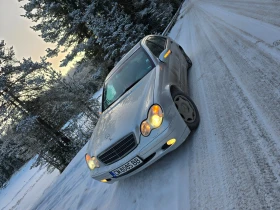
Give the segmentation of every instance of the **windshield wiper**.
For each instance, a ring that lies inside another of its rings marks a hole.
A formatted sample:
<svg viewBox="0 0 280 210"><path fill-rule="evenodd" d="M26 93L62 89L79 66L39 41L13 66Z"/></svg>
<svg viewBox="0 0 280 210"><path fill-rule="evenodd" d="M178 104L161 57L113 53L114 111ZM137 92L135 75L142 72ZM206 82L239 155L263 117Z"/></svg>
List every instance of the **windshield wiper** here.
<svg viewBox="0 0 280 210"><path fill-rule="evenodd" d="M141 78L137 80L127 87L121 95L122 95L135 85L137 83L141 80Z"/></svg>
<svg viewBox="0 0 280 210"><path fill-rule="evenodd" d="M137 83L143 78L141 78L137 80L127 87L124 91L116 100L117 100L123 95Z"/></svg>
<svg viewBox="0 0 280 210"><path fill-rule="evenodd" d="M127 87L121 95L109 104L107 106L103 111L104 111L116 101L130 89L137 83L143 78L141 78L137 80Z"/></svg>

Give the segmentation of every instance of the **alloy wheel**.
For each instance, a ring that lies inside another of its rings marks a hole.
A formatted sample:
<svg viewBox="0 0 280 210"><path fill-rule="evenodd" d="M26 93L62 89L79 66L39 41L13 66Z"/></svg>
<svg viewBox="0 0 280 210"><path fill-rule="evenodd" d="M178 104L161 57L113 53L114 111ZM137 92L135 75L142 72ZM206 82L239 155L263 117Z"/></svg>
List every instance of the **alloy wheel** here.
<svg viewBox="0 0 280 210"><path fill-rule="evenodd" d="M193 123L196 119L196 112L194 107L190 101L185 97L182 95L177 95L174 99L175 106L176 106L179 112L183 119L186 123Z"/></svg>

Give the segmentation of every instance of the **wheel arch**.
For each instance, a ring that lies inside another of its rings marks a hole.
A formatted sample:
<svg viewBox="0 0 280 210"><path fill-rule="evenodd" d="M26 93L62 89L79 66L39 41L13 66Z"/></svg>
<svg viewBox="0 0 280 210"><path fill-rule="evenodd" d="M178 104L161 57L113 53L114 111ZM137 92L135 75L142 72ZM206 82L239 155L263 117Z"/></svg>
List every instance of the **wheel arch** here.
<svg viewBox="0 0 280 210"><path fill-rule="evenodd" d="M184 92L182 89L177 86L173 84L171 86L170 84L169 90L172 98L173 98L172 95L174 93L178 91L183 92Z"/></svg>

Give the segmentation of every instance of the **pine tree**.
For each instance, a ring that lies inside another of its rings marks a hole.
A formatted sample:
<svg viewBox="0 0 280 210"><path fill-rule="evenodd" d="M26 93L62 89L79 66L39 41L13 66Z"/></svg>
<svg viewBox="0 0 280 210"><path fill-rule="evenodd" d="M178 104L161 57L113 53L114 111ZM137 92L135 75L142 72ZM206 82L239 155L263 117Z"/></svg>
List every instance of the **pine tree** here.
<svg viewBox="0 0 280 210"><path fill-rule="evenodd" d="M33 152L40 152L38 148L42 149L42 145L46 145L46 152L56 156L55 159L61 163L56 166L65 167L70 160L67 160L65 154L72 148L66 147L69 141L60 130L41 117L39 112L36 112L36 103L32 103L45 92L49 90L58 82L60 78L56 76L50 68L50 64L46 62L46 59L42 59L41 63L34 62L30 59L24 59L21 63L14 58L14 53L12 48L6 50L4 41L1 41L0 46L0 61L1 65L0 78L0 84L1 122L2 120L1 129L3 134L7 135L8 131L13 130L17 136L21 134L25 134L25 136L21 136L21 141L24 142L25 146L30 145L30 140L35 138L37 147L33 148ZM23 148L18 141L17 150ZM51 143L48 142L52 139ZM55 153L51 151L56 151Z"/></svg>
<svg viewBox="0 0 280 210"><path fill-rule="evenodd" d="M47 42L56 43L55 49L47 49L48 57L57 56L61 48L70 51L60 65L65 66L78 55L84 55L80 63L88 63L89 65L98 66L102 68L106 75L117 61L133 46L145 35L151 33L159 33L163 31L175 11L174 5L173 1L167 1L151 0L147 1L107 0L95 0L91 1L87 0L71 1L47 0L29 0L23 7L25 11L25 17L30 19L37 24L31 28L40 32L43 39Z"/></svg>

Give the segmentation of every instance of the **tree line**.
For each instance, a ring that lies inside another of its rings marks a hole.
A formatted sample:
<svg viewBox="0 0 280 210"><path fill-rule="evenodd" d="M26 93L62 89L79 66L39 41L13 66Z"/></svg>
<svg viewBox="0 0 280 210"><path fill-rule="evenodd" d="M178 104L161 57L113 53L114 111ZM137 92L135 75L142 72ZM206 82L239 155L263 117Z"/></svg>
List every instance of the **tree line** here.
<svg viewBox="0 0 280 210"><path fill-rule="evenodd" d="M55 43L55 47L46 49L46 54L38 63L29 58L20 61L16 59L13 48L7 48L4 41L0 41L0 117L1 123L0 128L1 132L0 145L0 186L8 180L12 174L16 171L27 161L38 154L36 165L47 165L50 170L57 169L62 172L75 155L87 141L91 134L80 129L77 125L67 130L62 129L64 124L81 113L88 123L91 131L98 119L98 101L90 98L100 88L105 77L122 56L129 50L144 36L148 34L158 34L162 32L169 22L181 2L177 0L143 0L139 1L125 0L46 0L27 0L22 7L24 11L23 17L31 20L35 23L31 28L39 33L45 42ZM64 77L50 65L48 59L56 56L62 51L68 53L61 62L61 66L65 66L79 55L82 59L76 63L75 69L68 77Z"/></svg>

